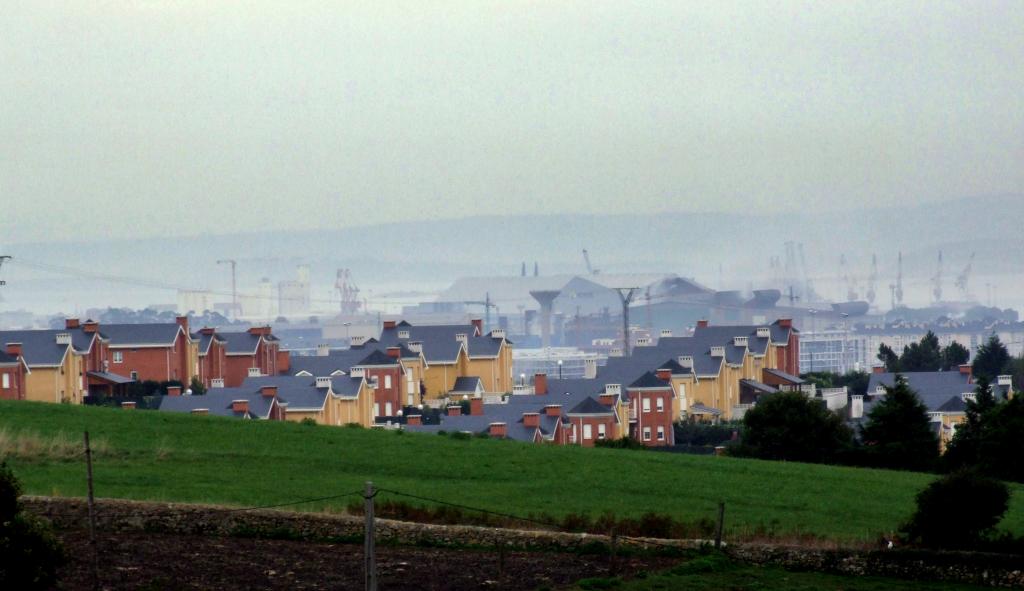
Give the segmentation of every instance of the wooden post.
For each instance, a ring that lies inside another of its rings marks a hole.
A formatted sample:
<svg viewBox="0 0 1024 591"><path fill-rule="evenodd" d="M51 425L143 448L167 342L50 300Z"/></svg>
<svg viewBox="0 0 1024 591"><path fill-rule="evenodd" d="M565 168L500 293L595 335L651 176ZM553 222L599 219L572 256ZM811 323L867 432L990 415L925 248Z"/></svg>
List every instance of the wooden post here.
<svg viewBox="0 0 1024 591"><path fill-rule="evenodd" d="M725 505L724 501L720 501L718 505L718 516L715 543L715 548L718 549L721 547L724 525L724 521Z"/></svg>
<svg viewBox="0 0 1024 591"><path fill-rule="evenodd" d="M365 515L364 549L365 571L365 587L366 591L377 591L377 578L375 554L374 493L373 483L367 480L364 493L365 505L364 511Z"/></svg>
<svg viewBox="0 0 1024 591"><path fill-rule="evenodd" d="M498 575L499 579L504 577L505 569L505 546L503 542L499 541L498 548L499 553L498 560Z"/></svg>
<svg viewBox="0 0 1024 591"><path fill-rule="evenodd" d="M90 543L92 558L93 589L99 589L98 548L97 550L96 527L96 522L94 500L94 491L91 449L89 435L88 431L84 431L84 442L87 473L87 504L88 510Z"/></svg>
<svg viewBox="0 0 1024 591"><path fill-rule="evenodd" d="M610 576L615 576L617 573L617 550L618 538L615 530L613 528L610 534L609 559L609 572Z"/></svg>

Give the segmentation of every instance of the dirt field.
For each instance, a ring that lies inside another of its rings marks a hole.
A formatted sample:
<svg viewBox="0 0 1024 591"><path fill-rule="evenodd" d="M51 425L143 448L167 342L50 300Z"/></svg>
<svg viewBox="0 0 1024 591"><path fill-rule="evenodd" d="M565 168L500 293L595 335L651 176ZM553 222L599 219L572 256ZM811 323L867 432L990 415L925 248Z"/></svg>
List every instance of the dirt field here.
<svg viewBox="0 0 1024 591"><path fill-rule="evenodd" d="M151 534L101 534L99 539L101 588L110 590L131 589L216 589L220 591L255 589L305 590L310 589L363 589L363 559L362 546L237 538L220 538ZM586 577L608 575L608 557L570 554L511 552L505 553L503 569L499 553L470 550L396 547L378 547L379 589L386 590L534 589L564 585ZM59 533L73 559L61 571L59 589L74 590L91 589L88 536L85 532L64 532ZM675 563L675 559L645 557L618 559L618 570L623 575L642 570L664 569Z"/></svg>

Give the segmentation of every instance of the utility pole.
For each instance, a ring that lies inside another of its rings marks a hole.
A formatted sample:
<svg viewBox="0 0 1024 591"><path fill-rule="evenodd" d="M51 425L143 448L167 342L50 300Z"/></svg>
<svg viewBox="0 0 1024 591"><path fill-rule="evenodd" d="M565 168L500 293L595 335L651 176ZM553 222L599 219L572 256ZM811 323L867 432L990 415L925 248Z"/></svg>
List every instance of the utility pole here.
<svg viewBox="0 0 1024 591"><path fill-rule="evenodd" d="M373 483L370 481L365 482L365 494L364 492L365 506L364 561L365 575L365 587L366 591L377 591L377 578L375 554L374 498L375 494Z"/></svg>
<svg viewBox="0 0 1024 591"><path fill-rule="evenodd" d="M94 500L93 475L92 464L92 456L89 435L88 431L84 431L84 441L87 475L87 501L89 524L89 530L92 559L93 589L100 589L99 579L98 558L98 553L96 537L96 522Z"/></svg>
<svg viewBox="0 0 1024 591"><path fill-rule="evenodd" d="M229 264L231 269L232 309L231 307L232 315L232 320L236 319L238 314L237 288L236 275L237 260L232 259L222 259L217 261L217 264Z"/></svg>
<svg viewBox="0 0 1024 591"><path fill-rule="evenodd" d="M8 255L0 255L0 268L2 268L4 262L12 259L12 257ZM2 286L6 285L6 281L0 279L0 286Z"/></svg>
<svg viewBox="0 0 1024 591"><path fill-rule="evenodd" d="M635 294L639 288L635 287L620 287L618 288L613 288L619 296L622 305L623 325L623 350L625 358L630 356L629 337L629 306Z"/></svg>

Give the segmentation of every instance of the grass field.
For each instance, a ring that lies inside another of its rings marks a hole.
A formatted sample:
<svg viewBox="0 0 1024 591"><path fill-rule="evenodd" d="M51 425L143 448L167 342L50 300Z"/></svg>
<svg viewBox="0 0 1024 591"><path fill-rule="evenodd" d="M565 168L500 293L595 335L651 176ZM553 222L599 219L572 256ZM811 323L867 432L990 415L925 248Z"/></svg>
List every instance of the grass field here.
<svg viewBox="0 0 1024 591"><path fill-rule="evenodd" d="M735 590L810 591L968 591L985 589L989 587L953 583L916 581L877 577L854 576L842 576L810 572L795 572L776 567L760 567L734 563L720 556L711 555L694 559L666 572L647 575L627 581L615 579L590 579L581 581L576 588L582 591L610 590L617 591L660 591L664 590L707 591Z"/></svg>
<svg viewBox="0 0 1024 591"><path fill-rule="evenodd" d="M0 429L8 450L19 447L16 442L38 440L9 455L8 460L30 494L85 496L86 486L83 458L60 453L32 453L32 449L47 449L47 439L76 440L86 428L101 449L95 460L95 490L98 497L253 506L282 503L361 489L367 479L385 488L521 515L616 512L620 516L638 516L650 510L687 521L713 518L719 499L726 503L727 533L746 536L761 528L777 535L806 534L845 542L875 540L879 534L892 531L912 512L914 495L933 478L922 474L662 453L529 445L511 442L396 433L101 408L0 401ZM1000 528L1024 536L1024 487L1015 486L1010 510ZM342 510L351 498L300 505L297 509Z"/></svg>

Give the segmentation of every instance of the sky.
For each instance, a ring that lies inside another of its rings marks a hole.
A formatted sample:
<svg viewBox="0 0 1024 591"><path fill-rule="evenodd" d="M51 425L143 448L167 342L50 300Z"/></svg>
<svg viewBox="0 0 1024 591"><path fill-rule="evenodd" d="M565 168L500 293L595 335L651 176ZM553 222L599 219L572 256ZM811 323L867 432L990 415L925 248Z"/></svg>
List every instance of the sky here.
<svg viewBox="0 0 1024 591"><path fill-rule="evenodd" d="M273 229L331 228L394 221L524 213L675 211L765 212L881 207L978 195L1024 193L1024 2L662 2L522 1L356 2L62 1L4 0L0 13L0 244L72 239L190 235Z"/></svg>

